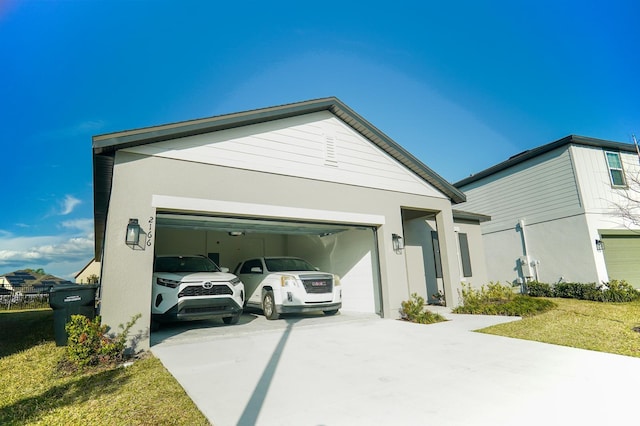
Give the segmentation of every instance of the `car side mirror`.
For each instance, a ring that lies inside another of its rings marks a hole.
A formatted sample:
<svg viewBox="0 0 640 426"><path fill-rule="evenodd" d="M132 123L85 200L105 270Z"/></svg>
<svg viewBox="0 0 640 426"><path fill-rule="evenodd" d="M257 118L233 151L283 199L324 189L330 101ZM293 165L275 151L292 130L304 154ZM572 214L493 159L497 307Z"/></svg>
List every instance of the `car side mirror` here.
<svg viewBox="0 0 640 426"><path fill-rule="evenodd" d="M250 271L252 272L250 273L254 273L261 274L262 272L262 268L257 266L256 267L252 267Z"/></svg>
<svg viewBox="0 0 640 426"><path fill-rule="evenodd" d="M231 270L227 267L219 267L220 271L224 273L227 273Z"/></svg>

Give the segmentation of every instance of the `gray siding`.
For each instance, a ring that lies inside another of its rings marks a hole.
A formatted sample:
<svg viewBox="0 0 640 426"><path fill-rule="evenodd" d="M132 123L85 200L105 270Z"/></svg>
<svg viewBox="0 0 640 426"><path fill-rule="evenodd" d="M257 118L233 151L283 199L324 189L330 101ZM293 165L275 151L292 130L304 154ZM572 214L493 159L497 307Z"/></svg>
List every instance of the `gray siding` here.
<svg viewBox="0 0 640 426"><path fill-rule="evenodd" d="M461 205L459 209L491 215L492 221L482 224L483 234L514 228L519 219L526 219L528 225L584 213L578 190L571 155L565 146L470 184L459 188L466 193L467 202Z"/></svg>

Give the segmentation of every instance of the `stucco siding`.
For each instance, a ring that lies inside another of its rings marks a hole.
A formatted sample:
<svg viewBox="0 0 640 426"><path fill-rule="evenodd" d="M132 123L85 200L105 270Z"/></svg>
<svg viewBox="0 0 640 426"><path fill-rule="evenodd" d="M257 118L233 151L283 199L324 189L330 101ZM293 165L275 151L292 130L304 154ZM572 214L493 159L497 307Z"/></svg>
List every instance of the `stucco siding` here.
<svg viewBox="0 0 640 426"><path fill-rule="evenodd" d="M232 129L128 148L128 152L201 163L272 173L373 188L397 191L443 198L443 194L419 178L328 111L324 111L305 115Z"/></svg>
<svg viewBox="0 0 640 426"><path fill-rule="evenodd" d="M454 219L454 230L458 233L464 233L467 235L472 274L470 277L461 277L461 280L476 288L488 283L488 277L485 258L483 238L480 225L478 223ZM458 243L459 267L462 269L460 249L460 245Z"/></svg>
<svg viewBox="0 0 640 426"><path fill-rule="evenodd" d="M416 209L435 212L438 229L446 230L440 235L445 284L450 286L449 294L454 294L460 281L456 260L456 246L450 200L440 196L434 197L348 185L332 182L273 174L155 156L149 156L117 151L113 177L113 189L107 218L102 277L102 313L105 323L114 326L125 322L138 312L143 315L136 327L144 345L150 317L152 264L156 241L154 196L182 197L186 199L220 201L230 203L245 203L249 200L257 205L333 212L336 218L343 212L345 219L357 214L363 216L380 217L384 219L377 229L377 249L380 259L380 284L384 317L396 317L400 303L408 298L405 257L392 251L392 233L402 233L402 220L400 206L410 206ZM151 235L144 250L132 250L124 244L126 228L129 218L138 218L144 231ZM357 263L353 272L358 273L369 267L363 253L363 263ZM456 303L453 298L446 301L452 306ZM261 211L257 210L253 214L260 217ZM198 212L213 214L226 212Z"/></svg>
<svg viewBox="0 0 640 426"><path fill-rule="evenodd" d="M521 230L515 226L509 229L484 235L484 239L487 267L490 281L516 283L523 276L520 263L520 259L528 257L529 262L535 262L535 266L530 267L532 278L544 282L551 283L558 282L561 278L565 281L584 282L595 282L600 279L594 261L595 254L587 229L586 221L584 215L580 215L547 222L529 225L525 223L525 231L528 253L526 252Z"/></svg>
<svg viewBox="0 0 640 426"><path fill-rule="evenodd" d="M481 225L484 234L512 229L520 218L526 218L528 223L538 223L579 214L583 212L574 172L573 164L568 150L563 147L524 162L485 178L460 188L467 195L467 202L457 206L460 210L472 211L490 215L492 220Z"/></svg>

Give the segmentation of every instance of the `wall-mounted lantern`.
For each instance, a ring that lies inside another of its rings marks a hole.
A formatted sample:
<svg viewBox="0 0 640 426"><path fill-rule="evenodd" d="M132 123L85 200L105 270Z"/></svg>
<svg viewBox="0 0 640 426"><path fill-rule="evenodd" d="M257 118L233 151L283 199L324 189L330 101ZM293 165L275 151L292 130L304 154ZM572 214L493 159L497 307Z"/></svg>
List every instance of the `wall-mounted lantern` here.
<svg viewBox="0 0 640 426"><path fill-rule="evenodd" d="M602 240L598 239L595 240L596 249L599 251L603 251L605 248L605 244Z"/></svg>
<svg viewBox="0 0 640 426"><path fill-rule="evenodd" d="M393 235L392 233L392 240L393 250L397 253L401 252L404 248L404 243L403 239L404 238L399 235L394 233Z"/></svg>
<svg viewBox="0 0 640 426"><path fill-rule="evenodd" d="M130 217L127 227L126 234L125 243L132 248L136 247L136 246L140 247L140 241L142 230L138 222L138 219L131 219Z"/></svg>

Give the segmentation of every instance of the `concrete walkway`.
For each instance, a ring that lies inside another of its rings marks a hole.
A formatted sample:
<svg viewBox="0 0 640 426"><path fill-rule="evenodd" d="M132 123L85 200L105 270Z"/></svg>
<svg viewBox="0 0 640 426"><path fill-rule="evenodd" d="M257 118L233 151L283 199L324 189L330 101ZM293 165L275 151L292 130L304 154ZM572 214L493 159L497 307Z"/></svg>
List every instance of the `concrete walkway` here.
<svg viewBox="0 0 640 426"><path fill-rule="evenodd" d="M245 314L237 326L224 326L211 322L200 328L181 326L162 330L152 336L152 351L175 377L209 420L217 426L243 425L578 425L634 424L640 421L637 409L640 378L640 359L476 333L470 331L517 318L459 315L444 312L452 321L431 325L420 325L363 314L342 313L334 317L307 315L286 317L278 321L266 321L262 315Z"/></svg>

